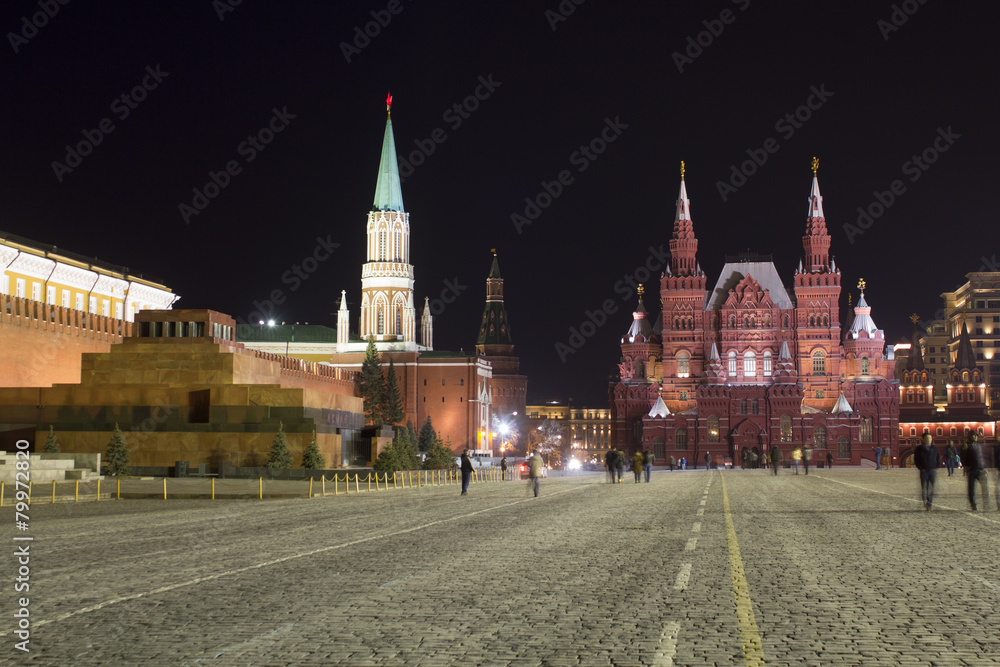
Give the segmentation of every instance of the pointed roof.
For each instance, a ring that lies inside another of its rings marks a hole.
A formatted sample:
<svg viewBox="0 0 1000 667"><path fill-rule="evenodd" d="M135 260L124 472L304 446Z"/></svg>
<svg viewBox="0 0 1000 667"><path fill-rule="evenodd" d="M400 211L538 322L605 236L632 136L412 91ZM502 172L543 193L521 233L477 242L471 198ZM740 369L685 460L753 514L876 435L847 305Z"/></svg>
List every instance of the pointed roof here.
<svg viewBox="0 0 1000 667"><path fill-rule="evenodd" d="M925 367L922 355L919 332L915 328L911 337L911 345L905 370L925 370Z"/></svg>
<svg viewBox="0 0 1000 667"><path fill-rule="evenodd" d="M490 272L487 279L500 279L502 278L500 273L496 251L494 249L493 254L493 261Z"/></svg>
<svg viewBox="0 0 1000 667"><path fill-rule="evenodd" d="M865 300L863 290L857 304L854 309L855 315L854 319L848 331L850 337L857 339L861 331L866 331L869 337L874 338L881 333L870 316L871 308Z"/></svg>
<svg viewBox="0 0 1000 667"><path fill-rule="evenodd" d="M509 323L503 298L503 280L500 276L497 256L494 249L490 273L487 279L487 291L486 302L479 336L477 342L477 347L486 345L495 346L508 346L512 351L513 345Z"/></svg>
<svg viewBox="0 0 1000 667"><path fill-rule="evenodd" d="M832 414L850 413L854 411L853 410L843 393L841 393L831 413Z"/></svg>
<svg viewBox="0 0 1000 667"><path fill-rule="evenodd" d="M715 342L713 342L712 345L709 356L709 362L722 362Z"/></svg>
<svg viewBox="0 0 1000 667"><path fill-rule="evenodd" d="M777 308L786 309L792 309L794 305L787 289L782 282L773 262L751 261L726 262L713 290L707 296L706 310L720 310L726 302L730 291L746 277L750 276L758 283L760 287L768 291L771 299Z"/></svg>
<svg viewBox="0 0 1000 667"><path fill-rule="evenodd" d="M966 323L963 321L962 330L959 339L959 343L956 352L955 362L953 368L960 370L971 370L978 366Z"/></svg>
<svg viewBox="0 0 1000 667"><path fill-rule="evenodd" d="M373 205L372 210L383 211L404 211L391 119L387 119Z"/></svg>
<svg viewBox="0 0 1000 667"><path fill-rule="evenodd" d="M682 171L679 193L676 205L675 221L685 220L689 221L691 220L690 211L690 200L687 194L683 173Z"/></svg>
<svg viewBox="0 0 1000 667"><path fill-rule="evenodd" d="M782 341L778 359L779 361L792 360L791 355L788 346L787 341Z"/></svg>
<svg viewBox="0 0 1000 667"><path fill-rule="evenodd" d="M823 211L822 200L818 183L818 178L815 174L812 181L812 185L809 197L809 207L808 218L824 218L825 216Z"/></svg>
<svg viewBox="0 0 1000 667"><path fill-rule="evenodd" d="M622 342L634 343L641 335L643 342L649 342L653 336L653 331L648 318L648 314L644 307L642 296L642 292L639 292L637 310L633 312L633 321L628 332Z"/></svg>
<svg viewBox="0 0 1000 667"><path fill-rule="evenodd" d="M649 417L662 418L670 415L671 414L664 402L662 397L658 397L652 408L648 414Z"/></svg>

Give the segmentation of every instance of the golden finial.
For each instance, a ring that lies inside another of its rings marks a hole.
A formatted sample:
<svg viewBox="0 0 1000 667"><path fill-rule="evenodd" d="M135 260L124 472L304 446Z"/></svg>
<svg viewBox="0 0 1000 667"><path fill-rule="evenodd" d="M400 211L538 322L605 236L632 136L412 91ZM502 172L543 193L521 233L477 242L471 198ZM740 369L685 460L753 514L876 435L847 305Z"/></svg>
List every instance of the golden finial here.
<svg viewBox="0 0 1000 667"><path fill-rule="evenodd" d="M494 257L498 256L497 255L497 251L496 248L492 248L491 251Z"/></svg>
<svg viewBox="0 0 1000 667"><path fill-rule="evenodd" d="M637 292L640 297L644 294L644 285L640 283L637 287Z"/></svg>
<svg viewBox="0 0 1000 667"><path fill-rule="evenodd" d="M852 305L852 293L849 292L848 295L848 304L850 308Z"/></svg>
<svg viewBox="0 0 1000 667"><path fill-rule="evenodd" d="M811 163L811 167L815 178L816 175L818 170L819 162L818 158L814 156L812 159Z"/></svg>
<svg viewBox="0 0 1000 667"><path fill-rule="evenodd" d="M862 292L862 296L866 286L866 282L864 279L860 279L857 285L858 289Z"/></svg>
<svg viewBox="0 0 1000 667"><path fill-rule="evenodd" d="M916 313L913 313L909 318L914 325L916 325L920 318L919 317Z"/></svg>
<svg viewBox="0 0 1000 667"><path fill-rule="evenodd" d="M680 166L680 170L681 180L684 180L685 176L685 162L681 160Z"/></svg>

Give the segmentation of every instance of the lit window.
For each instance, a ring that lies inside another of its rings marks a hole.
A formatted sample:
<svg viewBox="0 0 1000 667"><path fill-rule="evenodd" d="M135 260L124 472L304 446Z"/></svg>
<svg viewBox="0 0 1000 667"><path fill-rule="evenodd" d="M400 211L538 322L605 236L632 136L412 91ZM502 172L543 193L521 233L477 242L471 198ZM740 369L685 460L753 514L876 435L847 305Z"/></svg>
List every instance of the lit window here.
<svg viewBox="0 0 1000 667"><path fill-rule="evenodd" d="M762 374L766 376L767 375L771 375L772 371L772 356L770 351L765 351L763 355L762 368Z"/></svg>
<svg viewBox="0 0 1000 667"><path fill-rule="evenodd" d="M814 446L818 448L826 448L827 444L827 435L825 427L820 426L814 429Z"/></svg>
<svg viewBox="0 0 1000 667"><path fill-rule="evenodd" d="M730 351L728 355L728 375L731 377L735 377L737 374L737 360L735 351Z"/></svg>
<svg viewBox="0 0 1000 667"><path fill-rule="evenodd" d="M720 434L719 429L719 419L717 415L709 415L707 420L708 430L708 443L718 443Z"/></svg>
<svg viewBox="0 0 1000 667"><path fill-rule="evenodd" d="M791 442L793 437L792 420L791 416L786 414L781 416L780 421L780 436L781 442L786 443Z"/></svg>
<svg viewBox="0 0 1000 667"><path fill-rule="evenodd" d="M861 364L861 374L865 375L869 374L869 359L866 357L862 357Z"/></svg>
<svg viewBox="0 0 1000 667"><path fill-rule="evenodd" d="M676 430L675 437L675 449L682 450L687 450L687 430L683 428Z"/></svg>
<svg viewBox="0 0 1000 667"><path fill-rule="evenodd" d="M744 377L752 377L756 376L756 358L754 352L749 350L744 354Z"/></svg>
<svg viewBox="0 0 1000 667"><path fill-rule="evenodd" d="M860 439L862 443L873 443L873 438L872 422L871 418L862 418L860 425Z"/></svg>
<svg viewBox="0 0 1000 667"><path fill-rule="evenodd" d="M690 370L690 355L686 352L680 352L677 356L677 371L678 377L688 377Z"/></svg>
<svg viewBox="0 0 1000 667"><path fill-rule="evenodd" d="M821 350L817 350L812 354L813 368L813 375L826 375L825 366L825 353Z"/></svg>

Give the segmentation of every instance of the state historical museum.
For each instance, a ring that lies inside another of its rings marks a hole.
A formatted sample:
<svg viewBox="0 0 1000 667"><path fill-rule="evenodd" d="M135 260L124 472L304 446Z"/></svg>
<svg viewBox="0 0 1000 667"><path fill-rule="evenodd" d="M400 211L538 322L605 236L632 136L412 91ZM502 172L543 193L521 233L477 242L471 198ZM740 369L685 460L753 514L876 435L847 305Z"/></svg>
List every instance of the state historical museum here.
<svg viewBox="0 0 1000 667"><path fill-rule="evenodd" d="M729 458L739 466L746 453L755 452L762 462L774 445L781 448L786 462L794 446L813 447L815 462L826 461L827 450L833 454L835 464L859 465L863 454L871 460L873 448L893 448L898 441L899 391L892 352L885 349L884 333L874 323L862 288L850 327L842 334L839 312L842 276L829 254L831 239L827 231L814 159L812 184L803 245L804 256L788 290L769 257L745 256L728 259L712 288L696 257L698 244L692 221L682 165L680 189L670 247L672 261L660 279L661 314L652 322L640 297L629 331L621 340L620 378L611 384L612 445L627 452L648 448L662 462L665 457L686 458L690 465L704 463L706 452L715 463Z"/></svg>

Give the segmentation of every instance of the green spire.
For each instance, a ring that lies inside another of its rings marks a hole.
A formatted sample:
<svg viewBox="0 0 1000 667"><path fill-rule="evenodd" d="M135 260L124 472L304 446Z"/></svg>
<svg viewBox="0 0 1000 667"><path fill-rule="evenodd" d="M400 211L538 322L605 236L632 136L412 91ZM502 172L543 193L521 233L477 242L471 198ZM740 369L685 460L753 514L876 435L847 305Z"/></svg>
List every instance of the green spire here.
<svg viewBox="0 0 1000 667"><path fill-rule="evenodd" d="M377 183L374 199L373 210L404 211L401 190L391 119L387 119L378 174Z"/></svg>
<svg viewBox="0 0 1000 667"><path fill-rule="evenodd" d="M493 257L493 261L491 269L487 279L501 279L500 271L499 269L496 249L492 249Z"/></svg>

